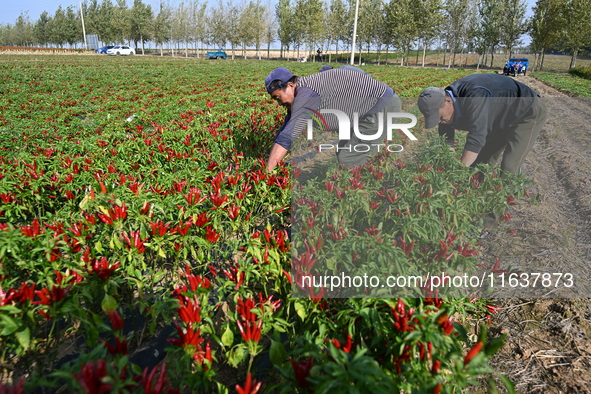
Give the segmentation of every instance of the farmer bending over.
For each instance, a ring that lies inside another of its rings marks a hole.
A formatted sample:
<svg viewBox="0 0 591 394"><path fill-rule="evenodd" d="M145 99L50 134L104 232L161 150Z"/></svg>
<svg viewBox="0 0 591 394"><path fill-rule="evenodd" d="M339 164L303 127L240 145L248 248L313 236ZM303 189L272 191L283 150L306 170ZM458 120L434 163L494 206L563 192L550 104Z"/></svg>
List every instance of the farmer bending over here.
<svg viewBox="0 0 591 394"><path fill-rule="evenodd" d="M546 107L536 92L527 86L511 78L507 78L497 74L474 74L455 81L444 89L437 87L429 87L420 94L418 105L425 118L425 128L432 128L439 124L439 136L445 136L449 146L454 144L455 129L464 130L468 133L461 160L467 166L474 166L480 163L495 163L502 153L501 169L514 174L519 174L526 156L532 150L534 143L545 123L546 117ZM485 218L485 226L491 225L490 221Z"/></svg>
<svg viewBox="0 0 591 394"><path fill-rule="evenodd" d="M268 171L272 169L285 157L292 145L293 140L305 130L313 114L323 110L337 110L346 113L351 124L350 139L339 141L336 151L338 162L350 168L364 164L372 154L379 149L376 145L384 142L385 133L378 135L379 125L378 113L383 112L382 131L386 130L386 113L401 112L401 100L387 84L376 80L367 74L345 69L332 69L304 77L298 77L282 66L272 71L265 79L266 90L277 103L286 108L287 112L283 124L275 136L267 164ZM328 113L322 114L327 130L339 131L339 122L335 115ZM375 136L374 140L359 139L353 130L355 113L359 115L358 128L362 136ZM354 149L359 143L372 148L366 152Z"/></svg>

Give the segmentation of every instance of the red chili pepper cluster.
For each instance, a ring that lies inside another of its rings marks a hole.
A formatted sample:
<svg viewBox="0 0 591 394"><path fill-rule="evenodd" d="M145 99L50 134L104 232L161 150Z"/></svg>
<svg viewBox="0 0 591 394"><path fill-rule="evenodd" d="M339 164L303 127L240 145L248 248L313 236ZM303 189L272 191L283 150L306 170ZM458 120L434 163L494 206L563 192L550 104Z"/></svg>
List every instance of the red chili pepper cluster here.
<svg viewBox="0 0 591 394"><path fill-rule="evenodd" d="M141 380L139 382L139 387L143 388L143 394L159 394L163 393L170 378L166 376L166 361L161 366L157 365L150 372L149 367L145 368L141 376ZM166 391L167 394L176 393L180 392L178 390L168 387ZM154 379L158 372L158 377L154 384Z"/></svg>
<svg viewBox="0 0 591 394"><path fill-rule="evenodd" d="M256 394L259 390L261 388L262 382L256 382L258 381L252 379L252 376L250 372L247 375L246 381L242 387L240 385L236 385L236 390L238 394Z"/></svg>
<svg viewBox="0 0 591 394"><path fill-rule="evenodd" d="M124 355L128 354L128 343L127 338L123 337L122 329L124 328L124 324L122 319L118 311L114 310L112 311L107 311L108 316L110 320L115 336L115 343L114 345L106 341L102 341L105 345L109 353L113 355L120 354Z"/></svg>
<svg viewBox="0 0 591 394"><path fill-rule="evenodd" d="M24 377L21 377L15 386L11 386L0 383L0 393L5 394L25 394L24 387L24 381L25 381Z"/></svg>
<svg viewBox="0 0 591 394"><path fill-rule="evenodd" d="M56 276L55 283L51 287L51 289L47 288L43 288L35 291L35 295L40 299L37 301L33 301L32 304L36 304L50 306L64 299L73 285L80 282L82 278L79 274L73 273L68 276L64 276L61 272L55 271ZM44 317L48 319L54 318L47 312L39 309L39 313ZM65 286L63 285L68 282L72 282L72 284Z"/></svg>
<svg viewBox="0 0 591 394"><path fill-rule="evenodd" d="M23 282L18 290L16 290L9 288L5 293L0 286L0 306L16 304L23 303L28 300L33 301L35 294L36 283L29 284Z"/></svg>
<svg viewBox="0 0 591 394"><path fill-rule="evenodd" d="M306 359L298 362L294 361L293 358L289 358L292 365L298 387L309 387L311 383L306 379L310 376L310 372L313 366L313 360L311 356Z"/></svg>
<svg viewBox="0 0 591 394"><path fill-rule="evenodd" d="M258 342L260 339L263 319L251 311L255 308L255 304L252 298L247 299L244 301L238 297L238 304L236 308L239 317L236 321L238 328L243 339L248 342L249 341Z"/></svg>
<svg viewBox="0 0 591 394"><path fill-rule="evenodd" d="M210 344L207 342L204 350L201 344L205 341L200 335L200 329L197 328L201 321L201 308L199 299L196 294L211 287L210 281L206 278L192 274L188 263L185 267L184 276L188 283L181 286L173 291L173 297L179 301L179 305L177 313L183 325L175 323L179 339L167 339L173 344L192 351L193 358L199 365L203 365L204 369L208 370L213 362ZM193 293L193 296L185 295L188 293Z"/></svg>
<svg viewBox="0 0 591 394"><path fill-rule="evenodd" d="M118 220L123 220L127 218L127 208L124 202L122 205L113 204L112 208L101 213L97 213L97 215L102 222L106 224L111 225Z"/></svg>
<svg viewBox="0 0 591 394"><path fill-rule="evenodd" d="M345 343L343 344L336 339L336 338L331 341L334 346L338 349L342 349L345 353L350 353L353 347L351 334L347 333L345 337ZM328 339L325 340L328 341Z"/></svg>
<svg viewBox="0 0 591 394"><path fill-rule="evenodd" d="M108 262L107 257L103 256L104 257L93 259L88 265L87 271L92 274L96 274L101 280L105 281L112 276L112 275L120 266L120 262L118 261L112 264Z"/></svg>
<svg viewBox="0 0 591 394"><path fill-rule="evenodd" d="M476 255L480 253L478 249L476 248L470 248L470 246L467 242L463 245L459 244L458 249L458 253L463 256L468 257Z"/></svg>
<svg viewBox="0 0 591 394"><path fill-rule="evenodd" d="M407 309L402 299L399 298L396 308L391 308L394 318L394 325L396 329L400 332L409 332L414 330L413 326L417 323L416 319L412 319L412 316L415 310L412 308Z"/></svg>
<svg viewBox="0 0 591 394"><path fill-rule="evenodd" d="M100 359L95 362L91 361L83 365L80 373L74 373L73 375L80 385L85 393L94 394L106 393L111 392L112 388L110 384L104 382L104 379L107 375L107 365L105 359Z"/></svg>
<svg viewBox="0 0 591 394"><path fill-rule="evenodd" d="M235 289L237 290L243 284L245 279L245 275L244 271L239 271L239 268L235 266L232 266L222 271L225 274L227 278L236 283L236 285Z"/></svg>
<svg viewBox="0 0 591 394"><path fill-rule="evenodd" d="M140 233L139 229L134 231L130 231L129 234L126 231L122 232L123 239L125 240L128 249L136 249L140 253L144 253L145 249L144 243L149 237L142 239L140 237Z"/></svg>

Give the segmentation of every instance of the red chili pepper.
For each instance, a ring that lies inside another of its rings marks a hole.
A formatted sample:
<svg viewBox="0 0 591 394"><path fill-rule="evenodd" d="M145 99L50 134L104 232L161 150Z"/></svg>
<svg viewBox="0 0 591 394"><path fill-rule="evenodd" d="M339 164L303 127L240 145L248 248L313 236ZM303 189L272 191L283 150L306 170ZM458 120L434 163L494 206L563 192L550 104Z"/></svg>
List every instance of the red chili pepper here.
<svg viewBox="0 0 591 394"><path fill-rule="evenodd" d="M262 319L257 322L245 322L244 327L239 320L237 320L237 324L242 337L246 341L259 342L262 329Z"/></svg>
<svg viewBox="0 0 591 394"><path fill-rule="evenodd" d="M297 362L297 364L291 357L290 359L295 375L297 383L299 387L307 387L311 384L307 379L310 375L310 371L313 366L313 360L311 356L308 359Z"/></svg>
<svg viewBox="0 0 591 394"><path fill-rule="evenodd" d="M483 346L483 342L477 342L467 354L464 359L464 365L466 365L479 353Z"/></svg>
<svg viewBox="0 0 591 394"><path fill-rule="evenodd" d="M433 363L431 371L432 374L436 374L439 370L441 366L441 362L438 360L434 360Z"/></svg>
<svg viewBox="0 0 591 394"><path fill-rule="evenodd" d="M236 385L236 390L238 394L254 394L258 392L262 384L262 382L257 382L256 380L252 380L252 374L249 372L243 387L239 386L241 385Z"/></svg>
<svg viewBox="0 0 591 394"><path fill-rule="evenodd" d="M83 391L88 393L95 392L109 392L112 388L110 384L104 383L103 379L107 374L107 368L106 361L102 359L98 359L95 365L95 361L90 361L82 366L79 373L74 373L72 374L82 387Z"/></svg>

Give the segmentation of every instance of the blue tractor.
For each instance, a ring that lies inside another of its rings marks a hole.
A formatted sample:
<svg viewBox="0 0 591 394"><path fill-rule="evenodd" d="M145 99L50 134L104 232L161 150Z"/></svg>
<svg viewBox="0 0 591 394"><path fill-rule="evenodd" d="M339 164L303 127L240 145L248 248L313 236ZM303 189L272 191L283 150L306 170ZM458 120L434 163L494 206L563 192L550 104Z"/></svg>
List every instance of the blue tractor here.
<svg viewBox="0 0 591 394"><path fill-rule="evenodd" d="M504 75L512 75L515 77L519 75L525 76L527 72L529 66L529 62L528 58L510 58L504 67L503 72Z"/></svg>

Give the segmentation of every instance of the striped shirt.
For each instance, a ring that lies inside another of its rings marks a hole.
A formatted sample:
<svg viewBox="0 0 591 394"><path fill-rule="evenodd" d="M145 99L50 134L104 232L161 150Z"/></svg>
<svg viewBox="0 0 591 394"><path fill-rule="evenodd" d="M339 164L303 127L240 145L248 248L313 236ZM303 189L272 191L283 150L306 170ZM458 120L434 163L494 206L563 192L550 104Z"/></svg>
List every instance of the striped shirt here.
<svg viewBox="0 0 591 394"><path fill-rule="evenodd" d="M282 126L277 133L274 142L289 150L294 139L306 129L308 120L314 111L327 110L338 110L347 114L352 122L354 112L361 116L376 113L382 110L387 106L394 94L393 90L385 83L375 80L369 75L352 70L342 69L332 69L320 73L298 78L296 88L294 100ZM339 126L337 118L334 114L323 114L328 130L338 130Z"/></svg>

